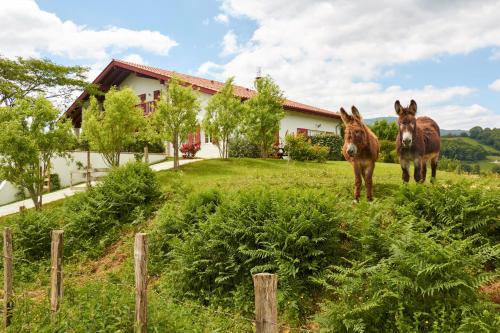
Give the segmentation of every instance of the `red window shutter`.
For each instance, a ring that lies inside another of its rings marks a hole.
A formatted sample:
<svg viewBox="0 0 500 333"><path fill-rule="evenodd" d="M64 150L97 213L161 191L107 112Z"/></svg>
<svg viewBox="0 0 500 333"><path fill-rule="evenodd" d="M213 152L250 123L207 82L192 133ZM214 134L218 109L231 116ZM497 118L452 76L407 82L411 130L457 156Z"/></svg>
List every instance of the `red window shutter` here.
<svg viewBox="0 0 500 333"><path fill-rule="evenodd" d="M195 139L195 143L197 144L201 144L201 132L199 127L198 127L196 132Z"/></svg>
<svg viewBox="0 0 500 333"><path fill-rule="evenodd" d="M308 130L304 128L297 128L297 132L298 134L302 134L307 136L308 132Z"/></svg>
<svg viewBox="0 0 500 333"><path fill-rule="evenodd" d="M146 99L146 94L142 94L138 96L140 99L141 103L144 103Z"/></svg>
<svg viewBox="0 0 500 333"><path fill-rule="evenodd" d="M154 99L155 101L160 99L160 90L155 90L153 94L154 94Z"/></svg>
<svg viewBox="0 0 500 333"><path fill-rule="evenodd" d="M189 144L193 144L194 142L194 138L193 133L189 133L188 136L188 142Z"/></svg>

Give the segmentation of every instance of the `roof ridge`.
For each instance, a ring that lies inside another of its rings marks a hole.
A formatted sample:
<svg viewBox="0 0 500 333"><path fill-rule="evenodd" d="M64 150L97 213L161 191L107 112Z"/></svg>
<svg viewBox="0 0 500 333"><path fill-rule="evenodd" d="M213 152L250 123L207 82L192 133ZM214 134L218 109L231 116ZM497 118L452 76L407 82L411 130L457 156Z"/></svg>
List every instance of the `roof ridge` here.
<svg viewBox="0 0 500 333"><path fill-rule="evenodd" d="M224 85L224 82L192 75L169 70L144 64L140 64L120 59L112 59L114 60L111 62L122 63L126 65L148 70L149 71L156 72L161 75L170 76L178 74L182 80L182 76L189 79L192 81L202 81L198 83L204 83L211 86L205 88L218 91L220 87L211 87L214 85ZM292 108L303 109L305 108L309 110L336 116L339 117L338 111L336 112L299 102L285 98L285 105ZM235 95L245 98L249 98L257 92L253 89L234 84L233 85ZM193 85L198 85L198 84L190 82L186 82Z"/></svg>

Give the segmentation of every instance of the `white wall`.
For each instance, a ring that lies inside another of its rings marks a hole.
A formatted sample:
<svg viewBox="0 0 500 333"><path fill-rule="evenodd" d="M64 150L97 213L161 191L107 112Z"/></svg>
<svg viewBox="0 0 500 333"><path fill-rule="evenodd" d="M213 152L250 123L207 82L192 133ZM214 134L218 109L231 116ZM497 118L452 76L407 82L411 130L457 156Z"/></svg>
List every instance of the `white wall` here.
<svg viewBox="0 0 500 333"><path fill-rule="evenodd" d="M17 188L13 186L10 182L4 181L0 181L0 205L16 201L16 195L18 191Z"/></svg>
<svg viewBox="0 0 500 333"><path fill-rule="evenodd" d="M52 161L52 168L51 173L57 173L60 179L61 187L66 187L70 186L71 178L71 171L78 171L77 163L81 162L85 167L87 163L87 152L71 152L71 159L61 158L54 158ZM15 197L18 191L19 190L9 182L5 181L0 184L0 205L3 205L15 201ZM92 151L90 159L92 168L106 168L107 166L103 159L101 154L93 152ZM120 165L126 164L127 162L136 160L135 159L134 153L122 153L120 156ZM165 154L161 154L149 153L149 163L155 163L165 158ZM82 182L85 180L82 174L73 174L73 184Z"/></svg>
<svg viewBox="0 0 500 333"><path fill-rule="evenodd" d="M286 133L295 133L298 128L305 128L311 130L318 130L340 134L340 128L341 120L332 118L313 115L299 112L285 110L285 118L281 121L279 134L280 138L280 143L284 142ZM161 84L159 80L139 77L134 74L130 74L119 87L129 87L136 91L137 95L146 94L146 101L153 101L153 92L156 90L162 90L165 86ZM219 151L216 145L209 143L205 143L205 133L201 129L201 150L197 153L197 157L208 158L219 158ZM205 93L199 92L201 108L197 118L200 123L203 119L206 106L211 95ZM173 151L173 147L170 143L167 150L167 154L171 155Z"/></svg>
<svg viewBox="0 0 500 333"><path fill-rule="evenodd" d="M341 121L333 118L319 116L298 112L286 110L285 113L285 117L281 120L279 133L280 139L280 143L284 142L285 136L288 132L288 134L296 133L298 128L304 128L310 130L315 130L320 131L331 132L340 135L340 129Z"/></svg>
<svg viewBox="0 0 500 333"><path fill-rule="evenodd" d="M130 74L118 87L120 89L127 87L131 88L138 94L136 95L146 94L146 102L154 100L153 92L156 90L161 90L165 88L165 85L162 85L159 80L146 78L142 77L139 77L134 74Z"/></svg>

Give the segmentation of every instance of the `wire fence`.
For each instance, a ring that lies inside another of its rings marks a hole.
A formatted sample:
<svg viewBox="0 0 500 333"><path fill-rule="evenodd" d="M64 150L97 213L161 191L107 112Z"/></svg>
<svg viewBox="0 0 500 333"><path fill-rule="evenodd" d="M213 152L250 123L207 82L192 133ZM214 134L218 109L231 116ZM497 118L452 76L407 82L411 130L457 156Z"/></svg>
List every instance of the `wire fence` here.
<svg viewBox="0 0 500 333"><path fill-rule="evenodd" d="M254 287L256 295L255 306L256 316L252 318L237 312L206 306L189 299L183 299L169 295L165 295L156 288L148 288L147 263L147 237L143 257L139 255L137 246L134 247L135 271L135 287L133 282L125 283L118 281L110 282L114 287L118 287L122 294L132 299L134 294L136 299L134 328L136 332L146 332L148 325L138 314L141 306L145 306L144 311L148 310L147 298L159 300L164 304L174 304L183 308L195 311L208 311L228 320L233 320L235 325L241 322L245 322L256 329L256 333L265 332L315 332L316 330L303 326L299 327L293 327L277 320L277 307L276 294L277 290L264 286L257 287L254 279ZM11 245L11 239L6 238L4 230L4 250L3 261L4 279L3 308L4 328L8 327L13 321L36 317L31 314L32 307L29 302L33 301L44 304L48 299L50 308L46 312L46 317L41 316L41 320L46 320L50 311L51 322L67 318L58 318L61 306L63 306L62 248L57 248L52 238L51 261L46 271L50 274L50 286L46 286L46 281L40 281L40 286L35 289L24 289L19 293L12 293L12 277L8 282L8 276L12 276L12 264L8 264L9 260L17 260L12 254L5 250ZM79 278L89 274L72 272L64 278L73 283L67 285L70 290L89 281L78 280ZM140 300L141 294L138 272L143 275L146 296L143 305ZM20 318L13 317L13 304L25 307L21 311L16 313ZM31 262L23 257L18 259L24 264L41 264ZM262 298L265 305L257 301L257 293L264 293ZM138 270L139 261L144 261L145 271ZM274 285L276 286L277 277L272 274L263 274L275 280ZM99 293L94 295L95 299L107 296ZM190 317L191 320L205 320L202 318ZM80 296L72 293L73 298ZM155 306L158 306L158 302L154 302Z"/></svg>

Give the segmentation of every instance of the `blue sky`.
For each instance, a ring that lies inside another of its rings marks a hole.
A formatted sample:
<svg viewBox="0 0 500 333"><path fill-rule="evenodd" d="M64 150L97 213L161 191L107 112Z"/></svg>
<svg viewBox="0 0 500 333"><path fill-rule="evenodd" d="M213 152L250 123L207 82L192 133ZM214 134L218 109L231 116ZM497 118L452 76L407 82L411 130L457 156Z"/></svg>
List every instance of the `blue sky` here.
<svg viewBox="0 0 500 333"><path fill-rule="evenodd" d="M445 129L467 129L475 125L500 127L500 8L500 2L492 0L462 1L393 0L348 2L341 0L230 0L112 1L0 0L0 32L0 54L10 57L19 56L46 57L60 63L85 65L91 67L90 76L95 76L114 57L186 73L223 80L234 75L238 83L250 86L258 68L275 79L289 98L334 111L355 104L365 117L392 116L394 99L400 99L404 105L412 98L418 102L420 114L433 117Z"/></svg>

